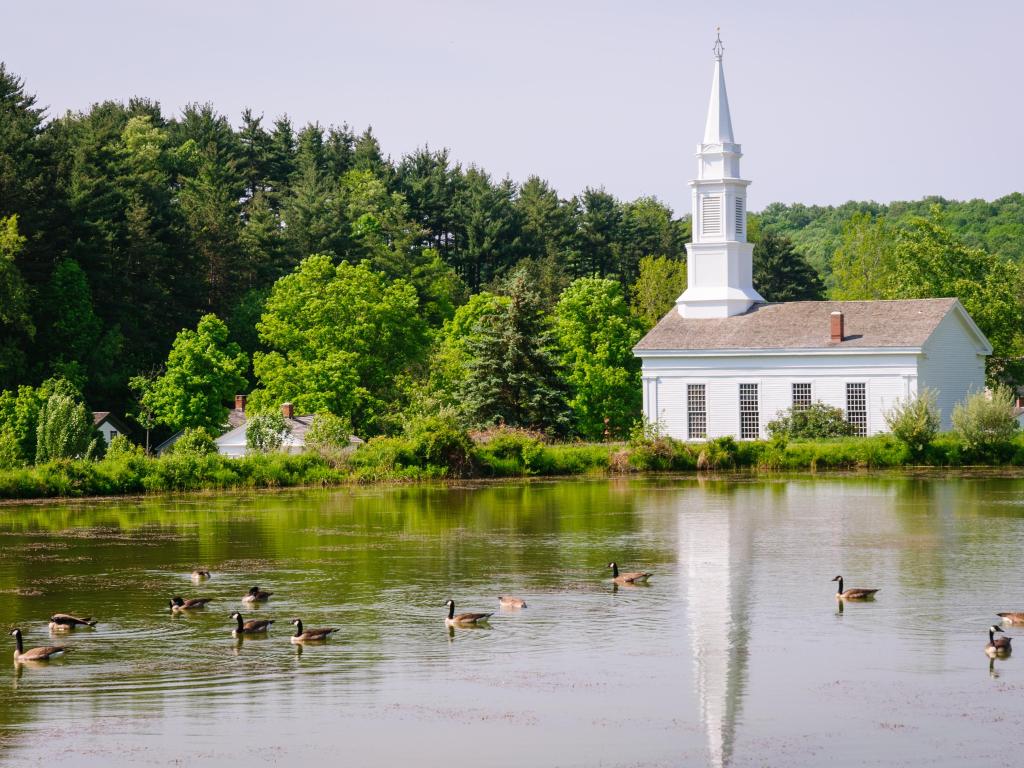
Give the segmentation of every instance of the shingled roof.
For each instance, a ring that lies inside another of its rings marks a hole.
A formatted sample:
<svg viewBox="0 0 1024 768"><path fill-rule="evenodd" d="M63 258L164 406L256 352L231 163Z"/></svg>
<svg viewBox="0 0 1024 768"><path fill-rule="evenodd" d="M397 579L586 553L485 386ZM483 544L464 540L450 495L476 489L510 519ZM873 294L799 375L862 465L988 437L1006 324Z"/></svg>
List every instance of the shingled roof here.
<svg viewBox="0 0 1024 768"><path fill-rule="evenodd" d="M744 314L722 319L685 319L674 306L634 348L636 352L666 350L765 350L786 349L917 348L922 347L941 321L957 302L955 298L876 301L813 301L755 305ZM843 312L845 327L843 342L830 342L830 314L836 311Z"/></svg>

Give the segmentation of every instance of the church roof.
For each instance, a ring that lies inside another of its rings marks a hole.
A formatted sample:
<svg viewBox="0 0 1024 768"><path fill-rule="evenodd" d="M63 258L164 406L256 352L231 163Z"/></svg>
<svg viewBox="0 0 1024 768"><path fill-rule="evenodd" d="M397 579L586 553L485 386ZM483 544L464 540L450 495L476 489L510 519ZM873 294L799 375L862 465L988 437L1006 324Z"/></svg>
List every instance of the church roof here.
<svg viewBox="0 0 1024 768"><path fill-rule="evenodd" d="M870 348L918 348L923 346L942 320L958 302L955 298L871 301L817 301L756 304L745 313L731 317L706 319L682 318L674 306L635 347L636 352L665 350L694 351L723 350L843 349ZM830 315L838 311L844 315L844 337L842 342L830 342ZM973 327L967 313L962 313Z"/></svg>

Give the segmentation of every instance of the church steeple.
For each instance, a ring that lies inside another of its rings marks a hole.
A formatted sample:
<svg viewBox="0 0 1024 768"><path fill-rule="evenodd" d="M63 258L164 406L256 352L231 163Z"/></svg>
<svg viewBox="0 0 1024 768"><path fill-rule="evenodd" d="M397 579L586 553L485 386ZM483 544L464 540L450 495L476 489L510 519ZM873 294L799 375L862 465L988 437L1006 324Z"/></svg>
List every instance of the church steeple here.
<svg viewBox="0 0 1024 768"><path fill-rule="evenodd" d="M697 147L698 177L691 182L693 210L693 242L687 244L688 288L677 301L677 310L685 318L713 318L728 317L746 312L754 303L765 303L763 298L752 287L752 245L746 241L746 189L750 182L740 177L741 146L734 140L722 62L724 48L719 35L714 46L715 63L710 101L703 142Z"/></svg>
<svg viewBox="0 0 1024 768"><path fill-rule="evenodd" d="M712 144L733 143L734 139L722 61L722 56L724 49L719 34L714 47L715 67L703 142L705 144Z"/></svg>

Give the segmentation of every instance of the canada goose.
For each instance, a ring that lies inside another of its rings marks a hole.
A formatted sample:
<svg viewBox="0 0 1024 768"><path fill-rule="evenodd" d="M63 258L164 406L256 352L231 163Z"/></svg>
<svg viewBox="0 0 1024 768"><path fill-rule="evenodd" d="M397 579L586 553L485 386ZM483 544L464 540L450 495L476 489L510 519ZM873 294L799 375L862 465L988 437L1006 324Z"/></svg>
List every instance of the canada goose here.
<svg viewBox="0 0 1024 768"><path fill-rule="evenodd" d="M208 570L196 569L191 572L191 578L193 582L200 582L208 579L212 576Z"/></svg>
<svg viewBox="0 0 1024 768"><path fill-rule="evenodd" d="M1011 642L1012 638L1004 636L996 638L995 632L1003 633L1004 631L999 626L994 625L989 628L989 641L985 647L985 653L992 657L1001 656L1009 656L1012 651Z"/></svg>
<svg viewBox="0 0 1024 768"><path fill-rule="evenodd" d="M266 632L275 620L255 620L243 621L243 617L240 613L236 612L231 614L231 618L235 619L237 623L236 628L232 630L232 635L236 636L244 634L257 634Z"/></svg>
<svg viewBox="0 0 1024 768"><path fill-rule="evenodd" d="M69 631L74 629L79 626L95 627L98 622L89 617L81 618L62 613L57 613L50 616L49 629L52 631Z"/></svg>
<svg viewBox="0 0 1024 768"><path fill-rule="evenodd" d="M466 613L454 614L455 605L453 600L449 599L445 604L448 607L449 611L445 621L447 626L472 626L488 620L494 613Z"/></svg>
<svg viewBox="0 0 1024 768"><path fill-rule="evenodd" d="M180 596L176 596L169 601L169 606L172 612L181 612L204 608L213 599L209 598L202 598L184 599Z"/></svg>
<svg viewBox="0 0 1024 768"><path fill-rule="evenodd" d="M634 572L620 573L616 562L610 562L607 567L612 569L613 577L613 582L617 584L633 584L646 583L652 574L647 572Z"/></svg>
<svg viewBox="0 0 1024 768"><path fill-rule="evenodd" d="M14 655L14 662L31 661L44 661L66 653L68 649L61 646L49 646L32 648L27 651L23 651L23 644L22 633L19 628L16 628L9 633L15 638L16 648Z"/></svg>
<svg viewBox="0 0 1024 768"><path fill-rule="evenodd" d="M510 596L499 596L498 598L500 607L508 609L521 609L527 607L527 603L523 600L519 598Z"/></svg>
<svg viewBox="0 0 1024 768"><path fill-rule="evenodd" d="M1024 624L1024 612L1003 612L995 614L1000 617L1001 617L1004 622L1011 624Z"/></svg>
<svg viewBox="0 0 1024 768"><path fill-rule="evenodd" d="M875 589L853 588L844 590L844 581L842 576L838 575L831 581L838 581L836 599L843 600L871 600L880 589Z"/></svg>
<svg viewBox="0 0 1024 768"><path fill-rule="evenodd" d="M268 600L273 593L271 592L261 591L257 585L250 588L247 593L242 599L242 601L247 603L264 602Z"/></svg>
<svg viewBox="0 0 1024 768"><path fill-rule="evenodd" d="M291 623L296 627L295 634L290 638L292 643L299 643L321 641L326 640L330 634L339 631L335 628L321 628L304 630L302 621L296 617Z"/></svg>

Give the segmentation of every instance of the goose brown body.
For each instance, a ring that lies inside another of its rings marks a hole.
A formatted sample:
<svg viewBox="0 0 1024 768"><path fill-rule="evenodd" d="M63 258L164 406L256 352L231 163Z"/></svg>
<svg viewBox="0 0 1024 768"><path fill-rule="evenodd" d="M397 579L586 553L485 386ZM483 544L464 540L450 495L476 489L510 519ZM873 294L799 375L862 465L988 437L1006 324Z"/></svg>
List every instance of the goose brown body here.
<svg viewBox="0 0 1024 768"><path fill-rule="evenodd" d="M484 622L492 616L494 612L482 613L476 613L466 612L455 615L455 605L453 600L450 599L444 604L450 609L445 621L448 626L472 626Z"/></svg>
<svg viewBox="0 0 1024 768"><path fill-rule="evenodd" d="M177 595L169 601L169 606L173 612L181 612L204 608L213 599L209 598L199 598L185 599Z"/></svg>
<svg viewBox="0 0 1024 768"><path fill-rule="evenodd" d="M996 615L1000 617L1006 622L1012 624L1024 624L1024 612L1001 612L996 614Z"/></svg>
<svg viewBox="0 0 1024 768"><path fill-rule="evenodd" d="M249 634L257 634L266 632L275 620L251 620L245 621L240 613L236 612L231 614L231 618L236 619L236 628L232 630L232 635Z"/></svg>
<svg viewBox="0 0 1024 768"><path fill-rule="evenodd" d="M876 593L881 590L877 589L857 588L844 589L844 582L842 576L837 576L831 581L838 581L836 599L843 600L868 600L873 599Z"/></svg>
<svg viewBox="0 0 1024 768"><path fill-rule="evenodd" d="M302 621L297 618L291 622L296 628L295 634L291 638L291 643L297 643L323 641L327 639L331 633L338 632L337 628L326 628L304 629Z"/></svg>
<svg viewBox="0 0 1024 768"><path fill-rule="evenodd" d="M45 661L67 652L68 648L61 646L47 646L32 648L24 652L22 634L20 629L16 628L9 633L15 638L16 648L14 652L14 658L15 662L31 661Z"/></svg>
<svg viewBox="0 0 1024 768"><path fill-rule="evenodd" d="M50 616L49 628L53 631L70 631L80 626L93 627L98 623L89 616L81 618L69 614L61 613L57 613Z"/></svg>
<svg viewBox="0 0 1024 768"><path fill-rule="evenodd" d="M1012 651L1011 643L1012 638L1004 636L999 637L995 637L995 633L1001 633L1004 631L999 627L994 625L989 628L989 641L985 647L985 653L992 657L1001 657L1010 655Z"/></svg>
<svg viewBox="0 0 1024 768"><path fill-rule="evenodd" d="M648 572L620 572L616 562L610 562L607 567L611 569L613 574L612 580L616 584L626 585L646 583L653 574Z"/></svg>
<svg viewBox="0 0 1024 768"><path fill-rule="evenodd" d="M525 600L516 597L508 596L498 596L499 604L502 608L513 609L520 609L528 607Z"/></svg>
<svg viewBox="0 0 1024 768"><path fill-rule="evenodd" d="M242 601L247 603L264 602L268 600L273 593L260 590L258 586L252 586L242 600Z"/></svg>

